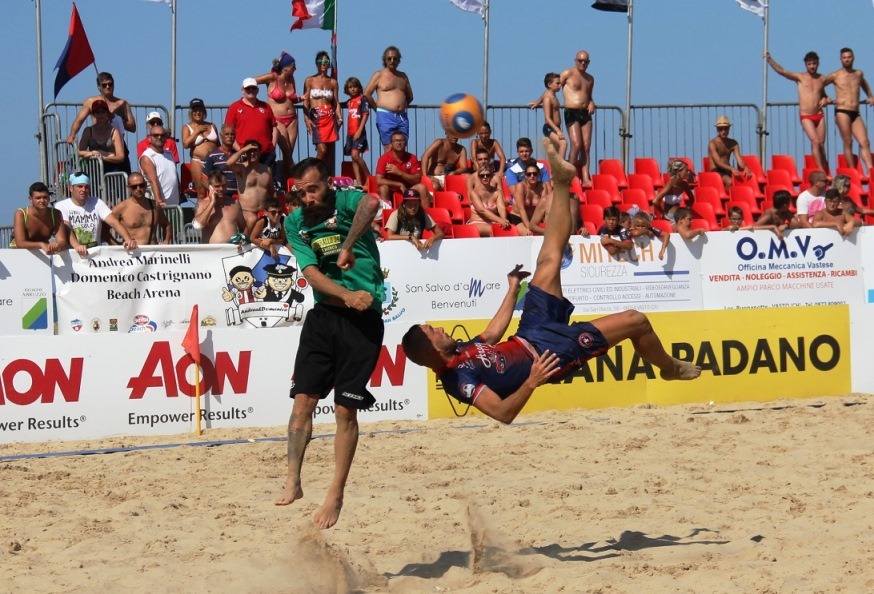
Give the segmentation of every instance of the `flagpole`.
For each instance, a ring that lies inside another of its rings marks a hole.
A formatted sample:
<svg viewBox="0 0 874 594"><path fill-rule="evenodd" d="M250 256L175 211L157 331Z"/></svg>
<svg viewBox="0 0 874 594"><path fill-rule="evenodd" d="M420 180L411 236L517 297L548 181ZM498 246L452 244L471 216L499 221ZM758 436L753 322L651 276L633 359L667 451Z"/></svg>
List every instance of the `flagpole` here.
<svg viewBox="0 0 874 594"><path fill-rule="evenodd" d="M176 134L175 118L176 96L176 77L177 51L176 47L177 35L177 21L176 0L170 0L171 18L171 79L169 117L170 130L172 134ZM198 400L198 411L199 409L199 398ZM198 424L199 422L199 412L198 414ZM198 435L200 434L198 428Z"/></svg>
<svg viewBox="0 0 874 594"><path fill-rule="evenodd" d="M201 437L202 433L201 397L200 386L200 365L195 361L195 387L196 409L196 435Z"/></svg>
<svg viewBox="0 0 874 594"><path fill-rule="evenodd" d="M767 144L766 139L768 135L767 126L768 85L768 72L769 70L767 60L764 56L767 55L769 44L768 34L769 30L769 6L770 2L764 2L763 25L763 46L764 50L763 57L763 98L761 114L761 123L759 133L759 160L764 163Z"/></svg>
<svg viewBox="0 0 874 594"><path fill-rule="evenodd" d="M42 115L44 107L44 86L42 66L43 61L42 56L41 14L41 0L34 0L36 16L37 69L38 95L38 125L37 138L39 143L40 161L40 180L48 182L46 150L46 141Z"/></svg>
<svg viewBox="0 0 874 594"><path fill-rule="evenodd" d="M622 132L622 142L621 147L623 164L626 170L628 169L628 161L629 143L631 136L630 131L631 111L631 97L633 52L633 0L629 0L627 13L628 17L627 63L626 84L625 119L625 128Z"/></svg>
<svg viewBox="0 0 874 594"><path fill-rule="evenodd" d="M484 57L483 80L483 102L484 116L488 108L488 90L489 54L490 2L486 0L484 7Z"/></svg>

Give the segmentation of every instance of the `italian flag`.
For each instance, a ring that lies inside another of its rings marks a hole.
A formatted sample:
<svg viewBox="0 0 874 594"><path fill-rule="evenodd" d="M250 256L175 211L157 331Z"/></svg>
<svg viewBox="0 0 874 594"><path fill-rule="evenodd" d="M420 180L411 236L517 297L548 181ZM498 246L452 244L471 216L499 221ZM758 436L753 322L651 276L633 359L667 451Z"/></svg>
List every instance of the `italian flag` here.
<svg viewBox="0 0 874 594"><path fill-rule="evenodd" d="M290 29L292 31L299 29L316 29L333 30L335 25L335 10L336 0L292 0L292 16L297 19L292 25Z"/></svg>

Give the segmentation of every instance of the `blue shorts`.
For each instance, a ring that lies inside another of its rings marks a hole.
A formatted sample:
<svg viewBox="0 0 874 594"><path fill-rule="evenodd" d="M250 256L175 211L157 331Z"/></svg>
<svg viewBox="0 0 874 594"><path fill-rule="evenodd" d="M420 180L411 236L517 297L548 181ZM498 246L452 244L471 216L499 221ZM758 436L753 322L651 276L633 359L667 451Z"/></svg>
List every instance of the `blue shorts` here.
<svg viewBox="0 0 874 594"><path fill-rule="evenodd" d="M561 371L556 377L592 358L599 356L608 350L608 342L598 329L589 322L568 323L575 306L566 299L561 299L544 291L538 287L529 284L524 300L523 311L516 335L525 339L541 354L546 350L558 355L561 363Z"/></svg>
<svg viewBox="0 0 874 594"><path fill-rule="evenodd" d="M390 144L392 134L399 132L403 134L408 140L409 136L409 122L406 110L399 113L377 108L376 113L376 123L380 138L381 144L385 146Z"/></svg>

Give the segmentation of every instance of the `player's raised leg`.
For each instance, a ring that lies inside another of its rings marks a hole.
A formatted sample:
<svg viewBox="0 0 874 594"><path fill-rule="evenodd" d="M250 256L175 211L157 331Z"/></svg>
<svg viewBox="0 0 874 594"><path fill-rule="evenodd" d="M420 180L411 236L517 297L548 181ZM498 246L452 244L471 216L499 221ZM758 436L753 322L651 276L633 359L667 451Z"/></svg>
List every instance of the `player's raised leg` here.
<svg viewBox="0 0 874 594"><path fill-rule="evenodd" d="M301 469L306 449L311 439L313 414L319 401L317 397L304 394L297 394L294 399L293 408L288 425L287 448L288 470L285 487L282 495L274 504L281 506L288 505L304 496L301 484Z"/></svg>

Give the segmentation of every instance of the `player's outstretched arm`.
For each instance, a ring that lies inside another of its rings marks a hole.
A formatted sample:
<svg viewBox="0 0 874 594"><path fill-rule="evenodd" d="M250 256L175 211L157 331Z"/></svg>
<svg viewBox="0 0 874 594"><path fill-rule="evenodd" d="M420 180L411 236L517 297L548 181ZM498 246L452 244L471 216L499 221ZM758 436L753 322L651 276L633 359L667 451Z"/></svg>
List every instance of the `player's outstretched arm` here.
<svg viewBox="0 0 874 594"><path fill-rule="evenodd" d="M511 423L521 411L530 398L536 388L547 382L559 369L559 358L547 350L535 359L528 378L518 390L503 400L494 392L487 388L483 390L474 403L475 407L488 416L500 422L507 424Z"/></svg>
<svg viewBox="0 0 874 594"><path fill-rule="evenodd" d="M508 291L497 312L487 327L481 335L487 344L495 344L502 339L512 318L512 314L515 308L517 298L521 285L521 281L530 274L522 269L522 265L518 264L507 276L508 280Z"/></svg>

